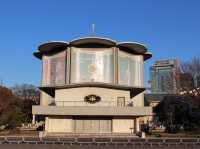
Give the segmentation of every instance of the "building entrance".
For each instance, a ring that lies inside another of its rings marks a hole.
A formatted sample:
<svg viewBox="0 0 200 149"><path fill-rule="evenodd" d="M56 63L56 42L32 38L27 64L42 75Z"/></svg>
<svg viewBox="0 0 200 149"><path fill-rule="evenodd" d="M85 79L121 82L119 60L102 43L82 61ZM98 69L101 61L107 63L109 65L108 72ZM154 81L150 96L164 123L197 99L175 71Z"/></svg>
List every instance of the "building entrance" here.
<svg viewBox="0 0 200 149"><path fill-rule="evenodd" d="M100 119L94 118L77 118L75 119L74 120L74 128L76 133L111 133L112 129L112 120L107 118L98 118Z"/></svg>

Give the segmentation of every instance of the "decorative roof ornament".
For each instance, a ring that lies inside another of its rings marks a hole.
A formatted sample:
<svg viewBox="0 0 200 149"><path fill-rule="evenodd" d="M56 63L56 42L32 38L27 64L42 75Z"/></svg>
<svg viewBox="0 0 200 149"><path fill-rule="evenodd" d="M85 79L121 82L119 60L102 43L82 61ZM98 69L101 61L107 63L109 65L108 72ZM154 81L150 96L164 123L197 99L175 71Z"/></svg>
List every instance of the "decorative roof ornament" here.
<svg viewBox="0 0 200 149"><path fill-rule="evenodd" d="M92 27L92 35L90 36L95 37L96 33L95 32L95 24L93 22Z"/></svg>

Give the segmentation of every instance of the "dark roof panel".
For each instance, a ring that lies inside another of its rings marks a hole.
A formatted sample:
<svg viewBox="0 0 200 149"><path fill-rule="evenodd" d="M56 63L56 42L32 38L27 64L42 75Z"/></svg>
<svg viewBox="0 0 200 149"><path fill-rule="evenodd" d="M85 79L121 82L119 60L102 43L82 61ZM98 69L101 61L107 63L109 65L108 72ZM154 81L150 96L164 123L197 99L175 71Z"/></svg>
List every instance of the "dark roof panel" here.
<svg viewBox="0 0 200 149"><path fill-rule="evenodd" d="M147 50L145 46L141 44L134 42L121 42L117 44L117 47L122 48L126 48L136 53L142 54L146 52L147 52Z"/></svg>
<svg viewBox="0 0 200 149"><path fill-rule="evenodd" d="M47 42L42 44L38 47L38 51L41 51L39 52L44 53L52 50L53 49L61 47L66 47L70 44L64 41L49 41L51 42Z"/></svg>

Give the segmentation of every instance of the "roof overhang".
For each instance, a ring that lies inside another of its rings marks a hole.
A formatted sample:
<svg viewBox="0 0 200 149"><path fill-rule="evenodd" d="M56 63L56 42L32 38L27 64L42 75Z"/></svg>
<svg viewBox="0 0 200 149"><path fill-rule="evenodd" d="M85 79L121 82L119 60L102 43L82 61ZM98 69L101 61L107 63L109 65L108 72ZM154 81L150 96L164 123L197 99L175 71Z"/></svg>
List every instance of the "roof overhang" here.
<svg viewBox="0 0 200 149"><path fill-rule="evenodd" d="M69 42L61 41L50 41L42 44L38 47L38 51L33 53L37 58L41 59L43 54L55 53L64 50L68 47L74 46L75 47L85 45L101 45L111 47L117 47L122 50L133 54L143 55L144 59L144 60L149 59L152 55L151 53L147 52L147 49L145 45L135 42L117 42L113 40L108 38L96 37L86 37L82 38L78 38L73 40Z"/></svg>
<svg viewBox="0 0 200 149"><path fill-rule="evenodd" d="M132 86L117 85L113 84L103 83L81 83L79 84L71 84L59 86L43 86L39 87L39 89L45 92L50 95L50 96L55 97L55 90L62 89L76 88L89 87L93 87L104 88L120 90L130 91L130 96L131 98L137 95L145 90L145 88Z"/></svg>
<svg viewBox="0 0 200 149"><path fill-rule="evenodd" d="M50 50L62 47L66 47L70 44L68 42L62 41L51 41L41 44L38 48L38 52L39 50L42 54L43 53L50 51Z"/></svg>
<svg viewBox="0 0 200 149"><path fill-rule="evenodd" d="M145 60L146 60L152 57L152 55L149 51L148 53L146 46L142 44L134 42L119 42L117 45L118 48L129 53L141 55L143 55L144 59Z"/></svg>
<svg viewBox="0 0 200 149"><path fill-rule="evenodd" d="M78 38L71 41L70 44L72 46L77 46L87 44L99 44L109 46L116 46L116 41L113 40L108 38L96 37L86 37L82 38Z"/></svg>
<svg viewBox="0 0 200 149"><path fill-rule="evenodd" d="M146 53L142 54L144 58L144 60L146 60L152 57L152 54L149 52L144 52Z"/></svg>
<svg viewBox="0 0 200 149"><path fill-rule="evenodd" d="M117 47L122 48L122 49L125 48L129 50L130 50L130 52L141 54L142 54L146 52L147 52L147 50L145 46L141 44L134 42L119 42L118 44L117 42Z"/></svg>
<svg viewBox="0 0 200 149"><path fill-rule="evenodd" d="M42 59L42 55L43 55L41 52L37 51L38 52L34 52L33 55L39 59Z"/></svg>

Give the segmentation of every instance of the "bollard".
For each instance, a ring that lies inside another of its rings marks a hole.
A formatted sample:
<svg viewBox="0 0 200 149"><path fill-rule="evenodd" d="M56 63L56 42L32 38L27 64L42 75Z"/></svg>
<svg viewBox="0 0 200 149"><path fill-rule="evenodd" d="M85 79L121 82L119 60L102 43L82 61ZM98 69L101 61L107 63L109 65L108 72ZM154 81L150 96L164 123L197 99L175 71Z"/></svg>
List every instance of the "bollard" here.
<svg viewBox="0 0 200 149"><path fill-rule="evenodd" d="M141 138L146 138L145 132L142 132Z"/></svg>
<svg viewBox="0 0 200 149"><path fill-rule="evenodd" d="M43 131L39 131L39 137L41 141L43 137Z"/></svg>

